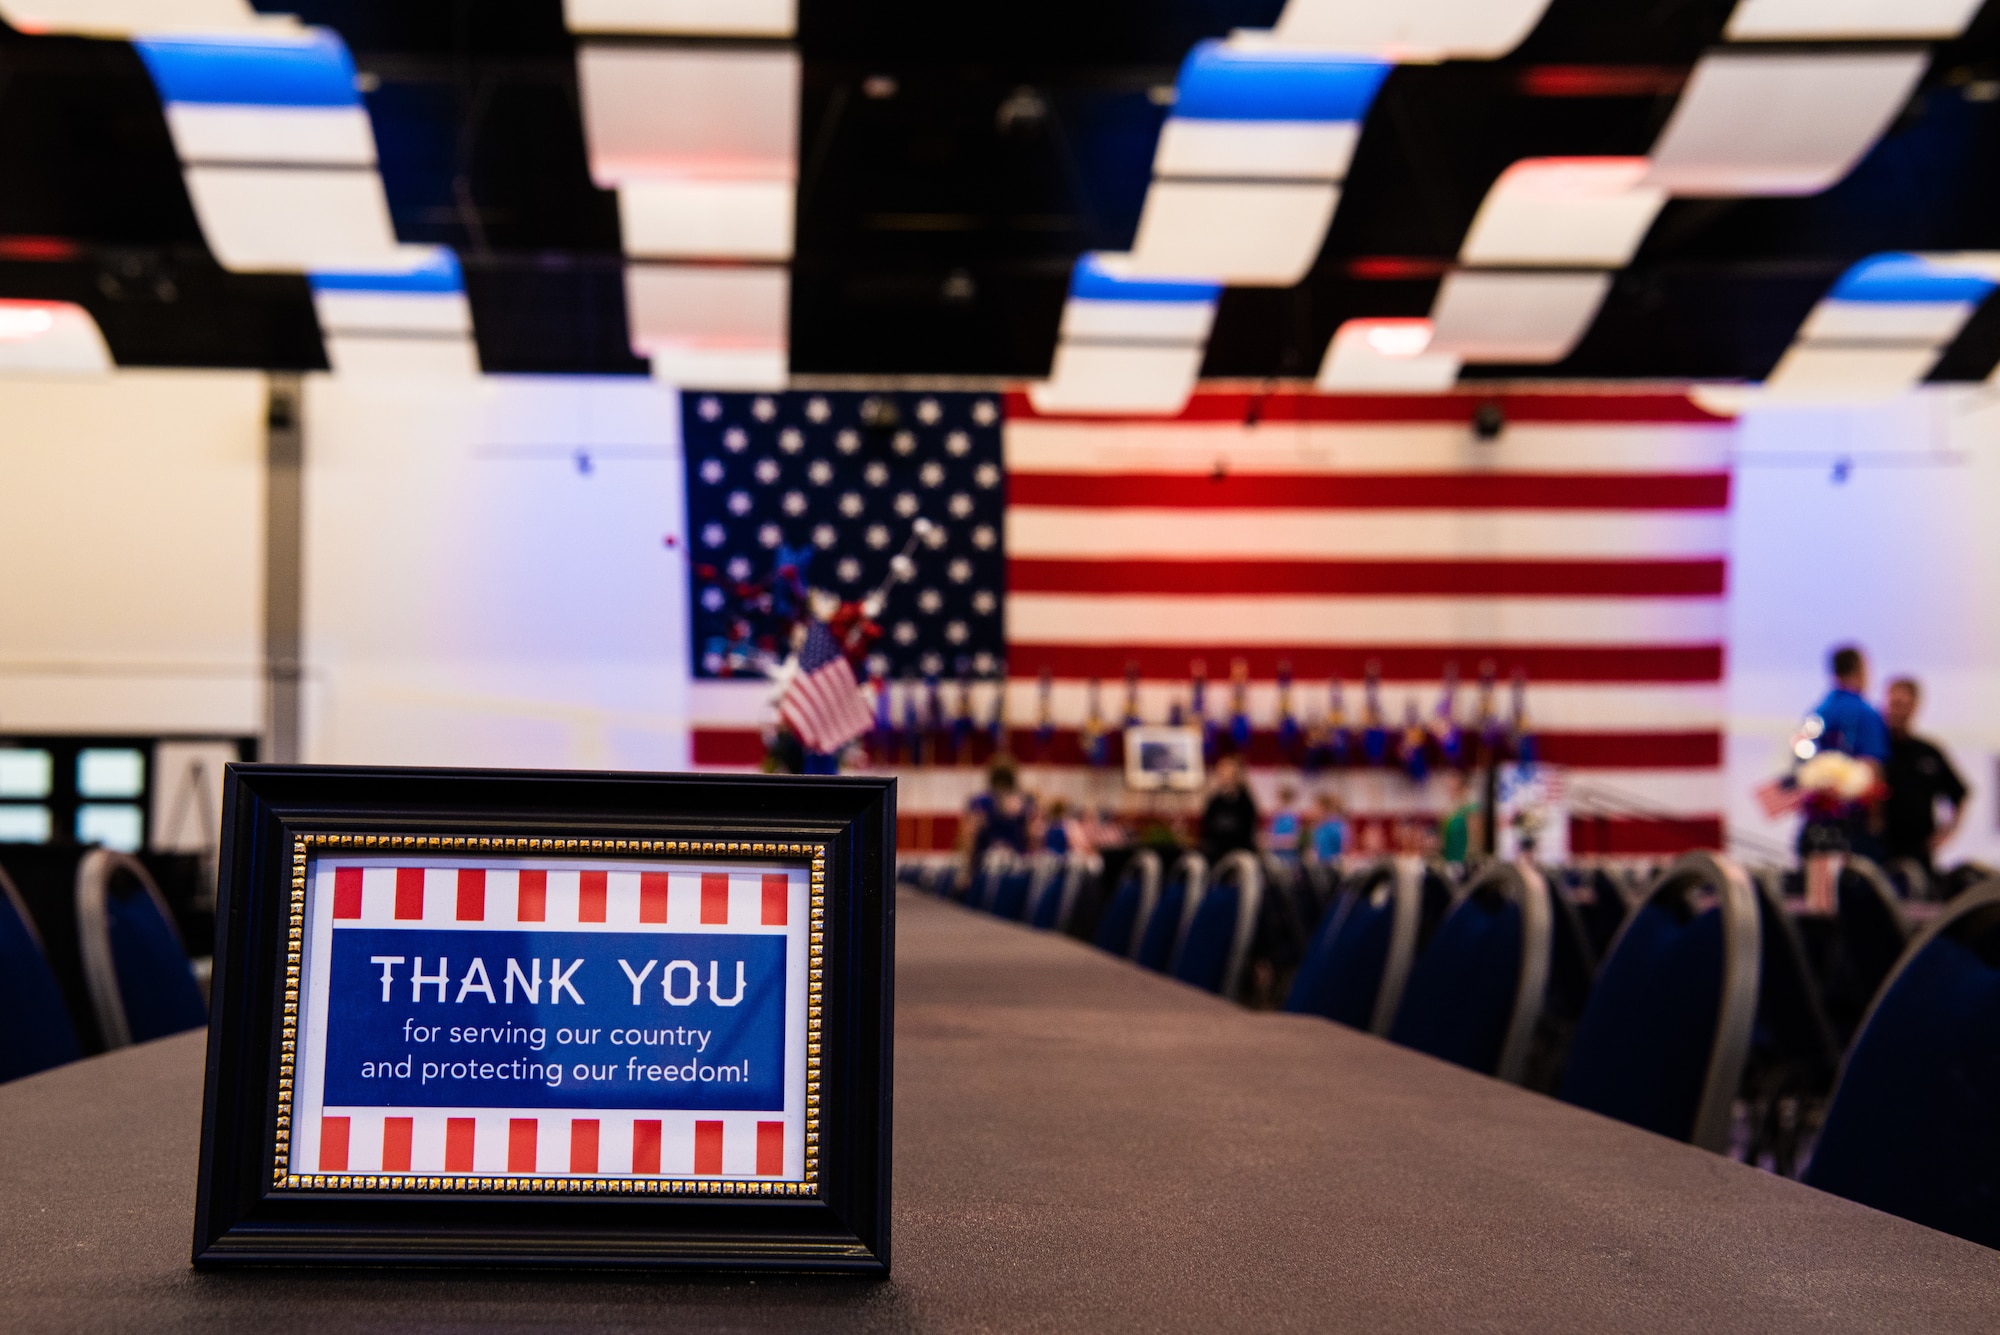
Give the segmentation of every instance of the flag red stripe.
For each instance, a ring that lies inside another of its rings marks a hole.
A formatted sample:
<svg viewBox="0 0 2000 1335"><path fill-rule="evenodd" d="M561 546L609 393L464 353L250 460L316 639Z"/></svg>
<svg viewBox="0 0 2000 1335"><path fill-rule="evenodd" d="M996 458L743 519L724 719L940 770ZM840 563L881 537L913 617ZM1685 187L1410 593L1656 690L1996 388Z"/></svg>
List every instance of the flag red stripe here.
<svg viewBox="0 0 2000 1335"><path fill-rule="evenodd" d="M1281 666L1288 665L1296 680L1362 679L1371 662L1377 664L1384 682L1438 682L1450 665L1469 675L1489 660L1503 678L1524 670L1531 685L1581 682L1614 683L1718 682L1723 679L1724 646L1717 644L1605 646L1525 645L1332 646L1255 646L1227 652L1213 645L1149 645L1132 647L1014 642L1009 645L1010 676L1034 681L1045 667L1057 678L1121 680L1131 665L1147 680L1187 680L1192 662L1203 659L1213 669L1241 657L1253 680L1276 680Z"/></svg>
<svg viewBox="0 0 2000 1335"><path fill-rule="evenodd" d="M405 1172L411 1169L414 1118L409 1117L387 1117L384 1121L384 1144L381 1168L386 1172Z"/></svg>
<svg viewBox="0 0 2000 1335"><path fill-rule="evenodd" d="M724 1123L720 1121L696 1120L695 1125L693 1171L697 1174L713 1175L722 1173Z"/></svg>
<svg viewBox="0 0 2000 1335"><path fill-rule="evenodd" d="M363 869L359 867L342 867L335 870L334 918L339 919L359 919L362 913L363 899Z"/></svg>
<svg viewBox="0 0 2000 1335"><path fill-rule="evenodd" d="M1509 423L1699 424L1722 425L1732 420L1707 411L1683 393L1486 393L1467 391L1437 395L1331 395L1296 389L1271 391L1213 388L1196 392L1178 415L1117 417L1038 414L1024 391L1009 391L1005 397L1006 416L1013 420L1073 420L1098 424L1128 422L1153 425L1208 422L1353 422L1461 424L1470 427L1480 405L1497 405Z"/></svg>
<svg viewBox="0 0 2000 1335"><path fill-rule="evenodd" d="M579 902L578 917L580 922L605 922L607 909L608 873L601 871L582 871L579 876Z"/></svg>
<svg viewBox="0 0 2000 1335"><path fill-rule="evenodd" d="M1119 474L1011 472L1008 478L1008 505L1071 508L1257 509L1644 510L1727 510L1730 492L1729 473L1631 474L1432 473L1428 474Z"/></svg>
<svg viewBox="0 0 2000 1335"><path fill-rule="evenodd" d="M1670 855L1694 849L1718 849L1724 846L1724 823L1721 815L1672 818L1614 817L1577 814L1570 817L1570 847L1573 855Z"/></svg>
<svg viewBox="0 0 2000 1335"><path fill-rule="evenodd" d="M394 917L399 920L421 920L424 915L425 872L423 868L406 868L397 868L394 907Z"/></svg>
<svg viewBox="0 0 2000 1335"><path fill-rule="evenodd" d="M1719 559L1633 561L1519 560L1349 561L1248 560L1060 560L1030 558L1009 560L1007 578L1009 593L1210 595L1479 596L1720 596L1726 592L1726 562Z"/></svg>
<svg viewBox="0 0 2000 1335"><path fill-rule="evenodd" d="M456 920L461 921L484 921L485 873L484 869L462 868L457 872Z"/></svg>
<svg viewBox="0 0 2000 1335"><path fill-rule="evenodd" d="M535 1118L512 1118L509 1126L508 1173L533 1173L536 1169L539 1120Z"/></svg>

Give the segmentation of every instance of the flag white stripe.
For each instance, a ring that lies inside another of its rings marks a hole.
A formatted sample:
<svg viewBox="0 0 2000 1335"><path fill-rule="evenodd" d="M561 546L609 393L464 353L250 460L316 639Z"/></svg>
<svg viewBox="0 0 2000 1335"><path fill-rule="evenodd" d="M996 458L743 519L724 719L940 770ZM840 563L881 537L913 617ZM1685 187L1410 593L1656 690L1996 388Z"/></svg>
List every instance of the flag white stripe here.
<svg viewBox="0 0 2000 1335"><path fill-rule="evenodd" d="M1594 474L1725 471L1733 459L1734 435L1727 427L1693 426L1511 425L1496 442L1479 442L1461 425L1276 425L1247 427L1237 424L1161 425L1029 421L1009 423L1005 436L1005 458L1009 472L1089 474L1139 473L1205 475L1221 464L1230 472L1252 474L1330 474L1363 472L1393 474L1521 472Z"/></svg>
<svg viewBox="0 0 2000 1335"><path fill-rule="evenodd" d="M1005 605L1009 644L1146 645L1214 645L1220 650L1259 645L1612 645L1721 643L1727 635L1726 601L1712 598L1628 598L1606 599L1464 597L1411 598L1255 596L1054 595L1013 594ZM1209 664L1211 674L1227 671L1226 659Z"/></svg>
<svg viewBox="0 0 2000 1335"><path fill-rule="evenodd" d="M1012 558L1119 557L1187 560L1228 557L1327 560L1350 558L1445 559L1727 559L1730 523L1726 513L1630 513L1504 510L1280 510L1094 509L1010 506L1006 518L1006 548Z"/></svg>

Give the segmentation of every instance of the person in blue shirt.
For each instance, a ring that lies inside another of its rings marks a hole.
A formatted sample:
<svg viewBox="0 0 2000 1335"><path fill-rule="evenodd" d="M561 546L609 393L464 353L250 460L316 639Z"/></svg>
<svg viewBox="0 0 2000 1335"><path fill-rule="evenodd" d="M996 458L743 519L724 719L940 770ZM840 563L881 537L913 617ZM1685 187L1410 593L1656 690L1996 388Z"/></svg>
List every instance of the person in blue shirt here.
<svg viewBox="0 0 2000 1335"><path fill-rule="evenodd" d="M1820 751L1833 750L1871 763L1880 787L1890 753L1890 735L1884 719L1863 696L1867 686L1867 662L1861 650L1852 644L1835 648L1828 663L1835 684L1813 712L1821 727L1815 743ZM1880 839L1871 827L1876 804L1872 800L1810 808L1797 845L1801 854L1852 852L1871 857L1880 857Z"/></svg>

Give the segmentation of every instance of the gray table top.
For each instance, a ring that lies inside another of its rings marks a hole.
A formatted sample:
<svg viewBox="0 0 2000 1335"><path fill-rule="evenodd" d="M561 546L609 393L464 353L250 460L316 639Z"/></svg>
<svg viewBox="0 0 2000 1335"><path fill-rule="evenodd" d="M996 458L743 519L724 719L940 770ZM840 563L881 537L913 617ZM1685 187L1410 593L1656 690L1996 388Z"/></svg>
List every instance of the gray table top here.
<svg viewBox="0 0 2000 1335"><path fill-rule="evenodd" d="M2000 1254L1430 1060L1317 1019L1247 1013L1069 941L905 894L899 903L894 1273L888 1281L360 1271L198 1274L188 1267L202 1067L201 1036L188 1034L0 1086L0 1321L9 1331L291 1329L728 1330L1424 1329L1993 1330L2000 1310Z"/></svg>

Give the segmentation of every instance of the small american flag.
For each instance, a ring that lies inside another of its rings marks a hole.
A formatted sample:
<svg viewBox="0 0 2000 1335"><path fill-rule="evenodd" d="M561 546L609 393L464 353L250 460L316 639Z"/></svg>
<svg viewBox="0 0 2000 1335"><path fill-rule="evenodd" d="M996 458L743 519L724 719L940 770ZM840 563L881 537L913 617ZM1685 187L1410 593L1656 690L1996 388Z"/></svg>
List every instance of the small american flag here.
<svg viewBox="0 0 2000 1335"><path fill-rule="evenodd" d="M781 717L795 731L809 751L825 754L836 752L874 725L873 715L863 701L852 668L823 620L812 619L794 676L785 687L778 706Z"/></svg>

